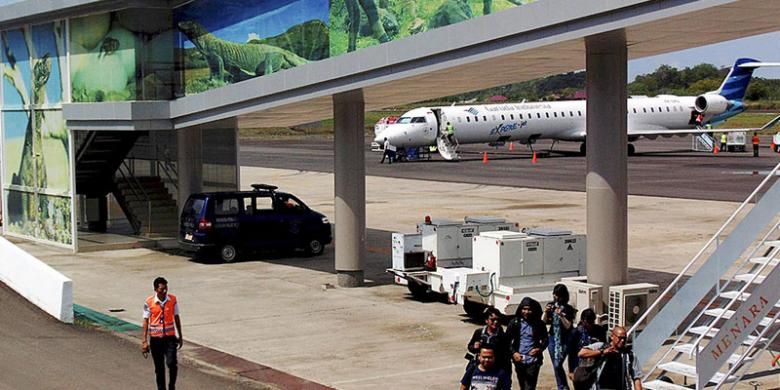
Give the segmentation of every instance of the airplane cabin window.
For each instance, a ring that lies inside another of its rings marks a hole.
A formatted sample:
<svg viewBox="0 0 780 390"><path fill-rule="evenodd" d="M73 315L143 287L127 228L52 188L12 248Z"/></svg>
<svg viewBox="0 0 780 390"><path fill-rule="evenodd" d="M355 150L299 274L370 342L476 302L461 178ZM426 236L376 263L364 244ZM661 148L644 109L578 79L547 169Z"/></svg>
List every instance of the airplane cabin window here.
<svg viewBox="0 0 780 390"><path fill-rule="evenodd" d="M466 117L467 122L471 123L470 122L470 117Z"/></svg>
<svg viewBox="0 0 780 390"><path fill-rule="evenodd" d="M512 120L514 120L514 114L510 114L511 121ZM522 119L522 114L520 114L520 118Z"/></svg>
<svg viewBox="0 0 780 390"><path fill-rule="evenodd" d="M646 108L644 108L642 109L644 113L648 113L647 112Z"/></svg>
<svg viewBox="0 0 780 390"><path fill-rule="evenodd" d="M502 121L505 120L505 114L504 116L502 113L501 118Z"/></svg>
<svg viewBox="0 0 780 390"><path fill-rule="evenodd" d="M658 111L659 113L662 112L662 108L661 107L657 107L660 109Z"/></svg>
<svg viewBox="0 0 780 390"><path fill-rule="evenodd" d="M537 112L537 118L541 118L541 114Z"/></svg>
<svg viewBox="0 0 780 390"><path fill-rule="evenodd" d="M557 112L553 112L555 118L557 118Z"/></svg>
<svg viewBox="0 0 780 390"><path fill-rule="evenodd" d="M549 116L549 112L546 112L545 114L547 118L551 117Z"/></svg>
<svg viewBox="0 0 780 390"><path fill-rule="evenodd" d="M565 117L565 112L561 112L561 117Z"/></svg>
<svg viewBox="0 0 780 390"><path fill-rule="evenodd" d="M666 110L668 112L670 112L670 109L667 105Z"/></svg>
<svg viewBox="0 0 780 390"><path fill-rule="evenodd" d="M651 112L655 112L653 107L650 107Z"/></svg>
<svg viewBox="0 0 780 390"><path fill-rule="evenodd" d="M582 116L581 110L580 112L578 109L578 116Z"/></svg>
<svg viewBox="0 0 780 390"><path fill-rule="evenodd" d="M570 116L573 117L574 117L573 111L570 111Z"/></svg>
<svg viewBox="0 0 780 390"><path fill-rule="evenodd" d="M487 119L486 115L483 115L483 120L486 121L487 121ZM495 120L495 117L494 118Z"/></svg>
<svg viewBox="0 0 780 390"><path fill-rule="evenodd" d="M636 115L637 111L636 108L633 108L633 113L635 113Z"/></svg>
<svg viewBox="0 0 780 390"><path fill-rule="evenodd" d="M475 116L475 122L478 122L479 121L478 116Z"/></svg>

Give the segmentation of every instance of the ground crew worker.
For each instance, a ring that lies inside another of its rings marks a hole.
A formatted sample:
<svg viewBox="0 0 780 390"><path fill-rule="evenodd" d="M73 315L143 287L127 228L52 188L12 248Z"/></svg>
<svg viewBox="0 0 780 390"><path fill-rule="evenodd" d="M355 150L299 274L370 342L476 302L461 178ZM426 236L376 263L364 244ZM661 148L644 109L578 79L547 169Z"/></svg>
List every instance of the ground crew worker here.
<svg viewBox="0 0 780 390"><path fill-rule="evenodd" d="M727 141L727 135L726 133L722 133L720 143L720 150L722 151L726 151Z"/></svg>
<svg viewBox="0 0 780 390"><path fill-rule="evenodd" d="M754 132L752 139L753 151L753 157L759 157L759 145L760 141L758 135Z"/></svg>
<svg viewBox="0 0 780 390"><path fill-rule="evenodd" d="M179 314L179 308L176 297L168 293L167 280L161 276L154 280L155 294L145 300L143 315L143 331L142 352L146 354L151 350L155 368L157 390L165 390L165 364L169 369L169 390L174 390L177 376L177 350L183 346L183 340L181 324ZM175 336L178 330L179 338Z"/></svg>
<svg viewBox="0 0 780 390"><path fill-rule="evenodd" d="M446 135L449 142L449 143L453 144L454 129L453 125L449 122L447 122L446 127Z"/></svg>

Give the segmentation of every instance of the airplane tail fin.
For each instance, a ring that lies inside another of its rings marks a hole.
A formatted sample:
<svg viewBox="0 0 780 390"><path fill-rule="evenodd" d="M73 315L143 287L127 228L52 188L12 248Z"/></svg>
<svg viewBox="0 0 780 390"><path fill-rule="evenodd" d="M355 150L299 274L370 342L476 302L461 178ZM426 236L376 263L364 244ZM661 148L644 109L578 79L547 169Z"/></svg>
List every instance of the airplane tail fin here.
<svg viewBox="0 0 780 390"><path fill-rule="evenodd" d="M741 100L743 99L754 70L763 64L751 58L738 58L719 88L711 93L718 94L729 100Z"/></svg>

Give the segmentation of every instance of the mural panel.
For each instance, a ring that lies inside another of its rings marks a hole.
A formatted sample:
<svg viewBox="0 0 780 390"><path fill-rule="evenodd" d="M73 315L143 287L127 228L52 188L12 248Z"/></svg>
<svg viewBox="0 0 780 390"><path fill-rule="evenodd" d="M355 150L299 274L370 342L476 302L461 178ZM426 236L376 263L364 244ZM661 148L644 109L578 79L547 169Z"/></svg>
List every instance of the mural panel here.
<svg viewBox="0 0 780 390"><path fill-rule="evenodd" d="M60 21L16 30L2 32L3 44L3 95L2 116L3 134L2 145L4 198L5 208L5 229L11 233L66 245L73 245L70 158L69 133L65 127L62 112L59 108L63 100L62 67L65 56L64 23ZM18 60L24 54L25 61Z"/></svg>
<svg viewBox="0 0 780 390"><path fill-rule="evenodd" d="M3 31L0 35L2 39L3 77L3 103L2 107L5 109L19 109L29 107L32 83L31 82L30 54L26 40L26 31L22 29Z"/></svg>
<svg viewBox="0 0 780 390"><path fill-rule="evenodd" d="M330 55L334 56L370 46L478 17L535 1L534 0L364 0L332 0L330 16Z"/></svg>
<svg viewBox="0 0 780 390"><path fill-rule="evenodd" d="M100 14L70 20L70 47L71 55L70 66L73 102L92 102L136 100L136 35L123 26L117 12L108 14Z"/></svg>
<svg viewBox="0 0 780 390"><path fill-rule="evenodd" d="M329 7L328 0L269 0L257 1L235 0L201 0L176 9L174 17L175 23L180 33L179 48L184 70L184 85L186 94L198 93L215 88L323 59L329 57L329 38L328 23Z"/></svg>

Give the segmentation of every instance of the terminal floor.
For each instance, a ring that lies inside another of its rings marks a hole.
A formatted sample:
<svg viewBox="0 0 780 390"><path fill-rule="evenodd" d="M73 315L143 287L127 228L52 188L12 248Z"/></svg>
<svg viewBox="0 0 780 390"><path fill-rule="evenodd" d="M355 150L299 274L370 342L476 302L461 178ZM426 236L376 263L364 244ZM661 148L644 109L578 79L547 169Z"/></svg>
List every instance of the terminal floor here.
<svg viewBox="0 0 780 390"><path fill-rule="evenodd" d="M335 287L333 246L329 246L323 256L311 258L280 258L271 254L260 254L234 264L191 259L174 250L162 252L143 248L78 254L27 243L23 247L74 280L75 303L100 311L125 309L113 315L133 323L140 323L142 300L152 292L151 280L160 275L168 277L170 290L180 298L185 334L191 341L326 385L342 389L389 388L449 389L455 387L465 365L465 344L477 325L467 319L458 305L413 301L405 288L395 285L383 269L390 265L390 232L409 231L428 214L436 218L460 219L467 215L494 215L518 222L522 226L558 227L585 232L585 193L441 182L368 176L367 181L368 253L364 264L367 282L365 288L347 289ZM736 203L637 196L629 197L629 282L668 283L736 207ZM332 173L246 167L242 169L242 183L268 182L300 196L308 204L334 220ZM550 388L554 381L549 366L543 367L540 388ZM590 272L615 272L608 269Z"/></svg>

